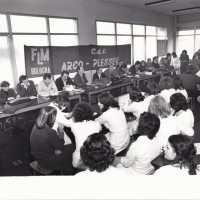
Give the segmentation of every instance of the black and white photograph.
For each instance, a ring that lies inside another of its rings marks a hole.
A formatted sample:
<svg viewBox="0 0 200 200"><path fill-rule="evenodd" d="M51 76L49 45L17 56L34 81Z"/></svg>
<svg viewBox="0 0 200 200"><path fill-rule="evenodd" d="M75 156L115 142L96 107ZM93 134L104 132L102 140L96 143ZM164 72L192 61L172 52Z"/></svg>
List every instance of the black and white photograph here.
<svg viewBox="0 0 200 200"><path fill-rule="evenodd" d="M200 167L200 0L0 0L0 189L0 199L138 199L200 199L199 181Z"/></svg>

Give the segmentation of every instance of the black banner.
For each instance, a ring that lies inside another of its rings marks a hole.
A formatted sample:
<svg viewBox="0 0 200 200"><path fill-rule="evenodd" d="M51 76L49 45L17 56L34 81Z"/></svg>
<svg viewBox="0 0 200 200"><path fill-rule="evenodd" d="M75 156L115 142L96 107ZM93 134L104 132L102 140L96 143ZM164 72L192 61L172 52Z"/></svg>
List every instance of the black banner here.
<svg viewBox="0 0 200 200"><path fill-rule="evenodd" d="M82 46L60 47L50 46L46 47L38 46L24 46L25 56L25 60L26 74L28 78L44 76L42 75L48 72L54 75L60 74L62 70L67 70L70 72L75 72L78 66L83 66L85 71L93 70L99 67L107 68L110 65L117 65L119 60L123 60L127 64L131 64L131 45L103 46L91 45L86 46Z"/></svg>

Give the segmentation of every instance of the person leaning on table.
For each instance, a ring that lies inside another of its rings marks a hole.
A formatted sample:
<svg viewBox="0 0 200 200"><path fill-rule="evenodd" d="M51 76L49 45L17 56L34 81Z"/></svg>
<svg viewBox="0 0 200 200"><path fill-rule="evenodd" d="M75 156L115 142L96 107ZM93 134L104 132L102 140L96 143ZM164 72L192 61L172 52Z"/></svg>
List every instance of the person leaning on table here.
<svg viewBox="0 0 200 200"><path fill-rule="evenodd" d="M58 90L54 82L51 78L51 74L50 73L46 73L43 75L43 79L42 81L38 83L38 95L43 96L56 95L58 94Z"/></svg>
<svg viewBox="0 0 200 200"><path fill-rule="evenodd" d="M1 85L0 96L0 104L6 104L6 101L12 100L21 97L18 95L16 95L15 91L13 89L9 88L10 84L10 83L6 81L2 81L0 87Z"/></svg>

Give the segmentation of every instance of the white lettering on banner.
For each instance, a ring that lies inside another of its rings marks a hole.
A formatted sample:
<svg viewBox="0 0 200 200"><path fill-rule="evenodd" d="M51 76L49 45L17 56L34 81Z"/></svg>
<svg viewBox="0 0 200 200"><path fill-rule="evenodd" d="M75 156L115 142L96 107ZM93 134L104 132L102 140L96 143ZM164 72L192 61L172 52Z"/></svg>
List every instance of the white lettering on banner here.
<svg viewBox="0 0 200 200"><path fill-rule="evenodd" d="M41 47L39 51L37 48L31 48L31 61L37 61L38 66L39 65L43 65L44 63L44 61L49 61L49 50L48 48L45 50L42 48Z"/></svg>
<svg viewBox="0 0 200 200"><path fill-rule="evenodd" d="M92 47L91 52L93 55L99 54L97 55L102 55L107 54L106 49L99 49L93 48Z"/></svg>
<svg viewBox="0 0 200 200"><path fill-rule="evenodd" d="M46 73L50 73L50 68L48 67L41 67L37 68L31 68L31 75L40 75Z"/></svg>
<svg viewBox="0 0 200 200"><path fill-rule="evenodd" d="M108 67L110 65L117 65L118 61L119 61L119 57L115 57L117 58L111 58L107 59L109 58L103 59L93 59L93 68L98 67Z"/></svg>
<svg viewBox="0 0 200 200"><path fill-rule="evenodd" d="M67 71L65 70L69 71L76 70L78 66L81 67L83 66L83 61L76 61L72 62L68 61L69 62L63 62L63 64L61 70L62 71Z"/></svg>

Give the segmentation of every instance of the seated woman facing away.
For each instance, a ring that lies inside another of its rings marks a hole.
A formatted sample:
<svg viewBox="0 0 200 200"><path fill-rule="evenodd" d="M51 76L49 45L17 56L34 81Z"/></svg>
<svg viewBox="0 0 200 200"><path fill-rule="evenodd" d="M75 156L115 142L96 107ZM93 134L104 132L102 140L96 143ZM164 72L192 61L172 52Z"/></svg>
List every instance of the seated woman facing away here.
<svg viewBox="0 0 200 200"><path fill-rule="evenodd" d="M188 99L188 95L186 90L184 89L182 80L177 76L177 78L176 76L173 80L174 88L175 89L177 93L182 93L185 97L187 101Z"/></svg>
<svg viewBox="0 0 200 200"><path fill-rule="evenodd" d="M162 148L166 147L169 136L174 135L180 134L181 132L185 134L190 136L194 135L194 131L191 127L186 124L183 123L178 117L174 116L171 115L171 110L168 104L163 97L158 95L159 96L155 96L150 102L149 108L149 112L150 112L157 115L160 119L160 127L159 131L156 136L159 140L161 147Z"/></svg>
<svg viewBox="0 0 200 200"><path fill-rule="evenodd" d="M72 154L75 148L74 145L70 144L68 145L64 145L63 133L59 134L54 130L52 128L55 122L57 112L56 108L50 107L52 106L48 106L41 109L38 117L36 121L36 125L34 126L30 136L31 152L35 159L37 160L41 167L44 167L45 169L66 171L70 174L74 174L74 172L72 164Z"/></svg>
<svg viewBox="0 0 200 200"><path fill-rule="evenodd" d="M26 79L28 78L24 75L21 75L19 78L19 82L16 87L17 93L20 97L24 97L37 96L37 92L33 81Z"/></svg>
<svg viewBox="0 0 200 200"><path fill-rule="evenodd" d="M172 111L174 116L175 116L184 124L189 127L193 128L194 126L194 117L193 112L189 109L188 108L188 103L185 97L182 93L174 93L170 98L170 105L173 110Z"/></svg>
<svg viewBox="0 0 200 200"><path fill-rule="evenodd" d="M147 112L144 112L140 117L138 126L137 131L137 133L139 136L136 141L133 142L129 148L129 149L125 157L116 157L114 164L120 163L116 166L119 168L125 168L126 172L129 174L147 174L145 175L151 174L154 172L154 168L151 164L151 161L155 158L161 153L161 149L158 141L156 135L158 131L160 126L160 122L159 118L155 115Z"/></svg>
<svg viewBox="0 0 200 200"><path fill-rule="evenodd" d="M18 98L21 96L17 95L16 94L14 90L9 88L10 84L10 83L6 81L2 81L0 87L1 85L0 96L0 104L3 105L7 103L5 102L12 100L16 98Z"/></svg>
<svg viewBox="0 0 200 200"><path fill-rule="evenodd" d="M160 95L165 99L168 104L170 100L170 96L175 93L176 93L176 89L175 91L174 86L172 78L170 77L164 76L166 77L162 77L160 80L159 85L161 91Z"/></svg>
<svg viewBox="0 0 200 200"><path fill-rule="evenodd" d="M124 171L113 167L112 164L114 160L115 156L115 151L111 146L109 142L103 134L95 133L88 137L81 148L80 153L83 163L89 168L85 171L77 174L78 175L95 175L103 175L107 176L124 175L125 173Z"/></svg>
<svg viewBox="0 0 200 200"><path fill-rule="evenodd" d="M75 138L76 148L73 154L73 166L76 168L82 169L86 169L86 167L83 163L80 156L80 149L84 142L90 134L97 133L101 131L101 127L100 123L96 121L95 122L91 119L93 119L93 115L94 113L92 108L89 104L85 103L82 102L75 105L75 106L72 113L74 123L71 124L71 130Z"/></svg>
<svg viewBox="0 0 200 200"><path fill-rule="evenodd" d="M200 174L199 170L197 170L197 165L195 161L196 152L197 152L192 139L188 136L180 134L181 135L173 135L169 137L167 146L164 150L164 156L166 159L171 161L171 165L167 165L160 168L155 172L155 175L165 175L163 176L173 175L177 176L178 175L196 175Z"/></svg>
<svg viewBox="0 0 200 200"><path fill-rule="evenodd" d="M126 120L124 112L121 110L118 104L114 99L109 93L102 93L98 98L99 102L99 106L102 114L97 118L95 120L104 125L109 131L110 132L106 134L106 136L111 145L115 150L117 154L123 150L129 145L130 137Z"/></svg>

